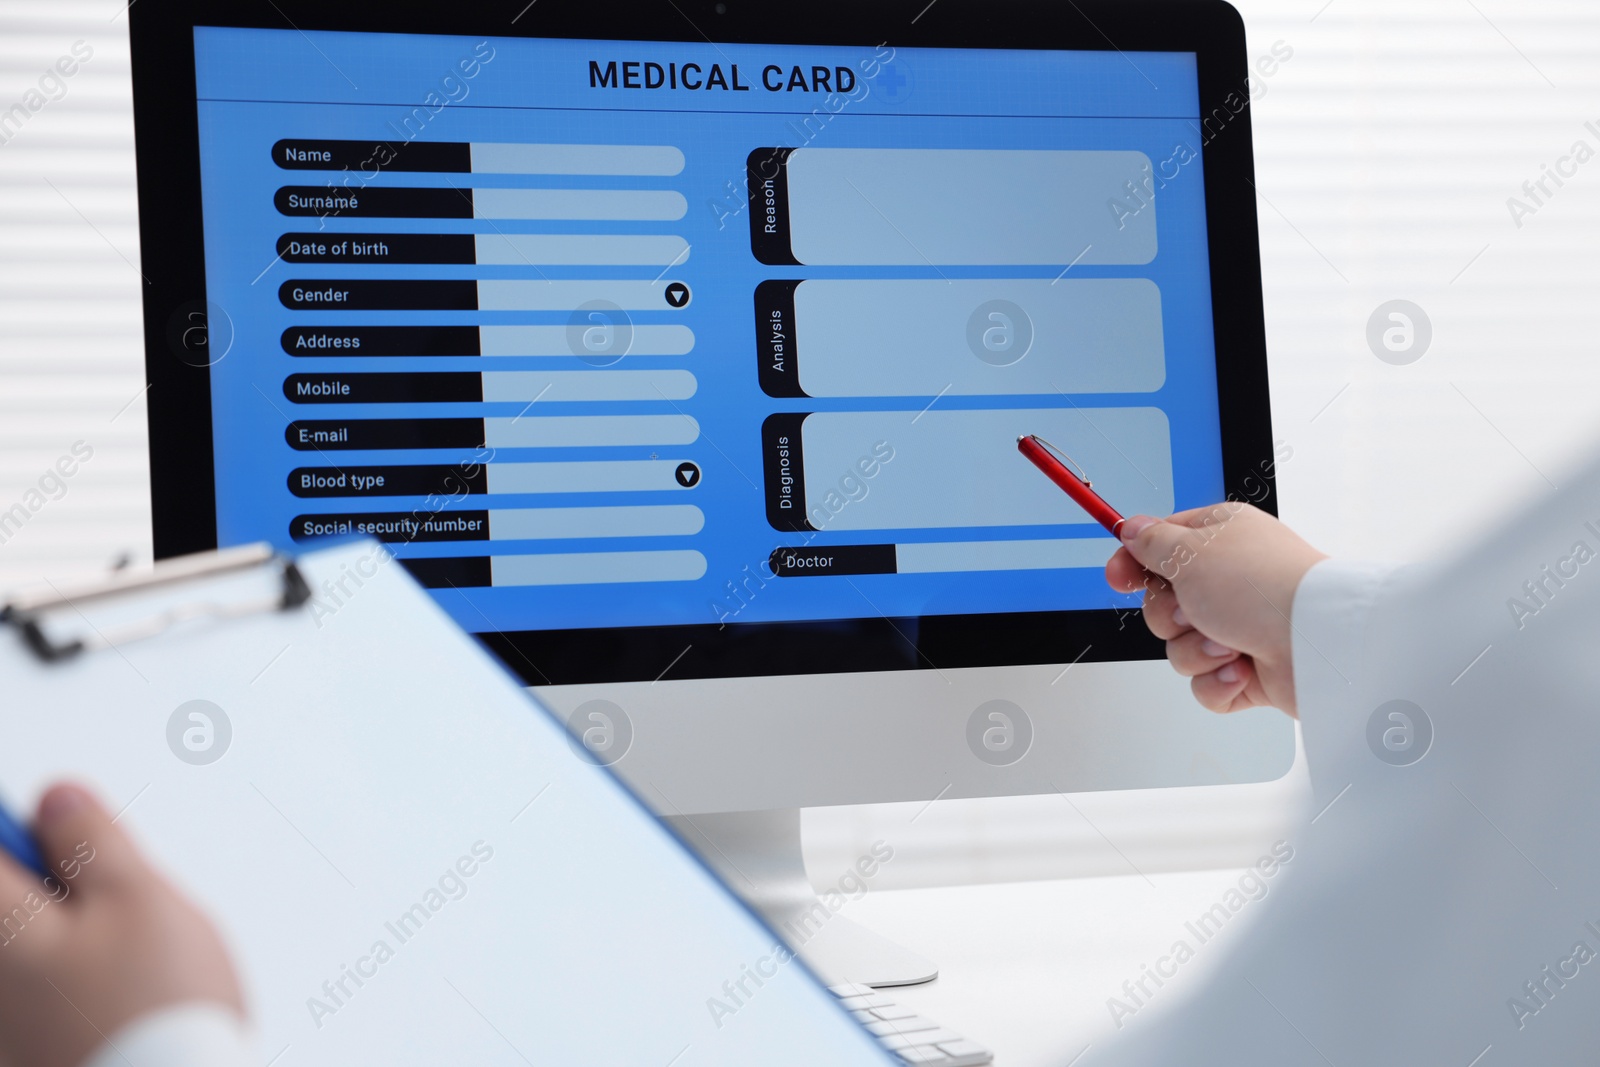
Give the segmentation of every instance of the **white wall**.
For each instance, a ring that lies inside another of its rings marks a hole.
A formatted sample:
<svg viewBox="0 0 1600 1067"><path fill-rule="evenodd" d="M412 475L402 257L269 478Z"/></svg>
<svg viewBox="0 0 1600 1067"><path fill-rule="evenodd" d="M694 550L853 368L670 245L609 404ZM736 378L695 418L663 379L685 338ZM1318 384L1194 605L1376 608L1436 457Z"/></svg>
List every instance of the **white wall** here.
<svg viewBox="0 0 1600 1067"><path fill-rule="evenodd" d="M1489 515L1558 484L1600 431L1600 259L1600 158L1586 165L1518 228L1506 202L1581 139L1600 151L1600 76L1600 5L1582 0L1240 0L1255 57L1282 41L1295 52L1266 83L1255 114L1275 432L1294 452L1281 471L1283 515L1328 552L1418 558L1447 550ZM102 568L118 556L149 557L145 428L126 26L120 0L5 0L0 6L0 111L17 102L79 40L94 50L59 99L49 101L0 147L0 511L24 499L46 469L81 439L95 455L0 551L0 588ZM1295 788L1076 799L1081 815L1059 798L1025 799L809 812L810 862L819 878L844 867L872 838L892 836L902 848L880 885L1106 872L1242 861L1279 825ZM1400 297L1422 306L1435 334L1427 356L1407 367L1381 363L1366 345L1367 319L1380 304Z"/></svg>

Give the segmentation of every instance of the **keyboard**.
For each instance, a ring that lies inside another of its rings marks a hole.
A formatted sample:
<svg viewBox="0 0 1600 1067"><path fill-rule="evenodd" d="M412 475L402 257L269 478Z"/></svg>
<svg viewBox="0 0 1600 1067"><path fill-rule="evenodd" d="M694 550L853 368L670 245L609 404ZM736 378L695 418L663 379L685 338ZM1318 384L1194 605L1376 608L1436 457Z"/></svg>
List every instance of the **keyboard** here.
<svg viewBox="0 0 1600 1067"><path fill-rule="evenodd" d="M834 986L829 989L841 1002L889 1052L905 1063L919 1067L977 1067L993 1062L993 1051L917 1015L912 1009L896 1005L892 999L879 990L853 983Z"/></svg>

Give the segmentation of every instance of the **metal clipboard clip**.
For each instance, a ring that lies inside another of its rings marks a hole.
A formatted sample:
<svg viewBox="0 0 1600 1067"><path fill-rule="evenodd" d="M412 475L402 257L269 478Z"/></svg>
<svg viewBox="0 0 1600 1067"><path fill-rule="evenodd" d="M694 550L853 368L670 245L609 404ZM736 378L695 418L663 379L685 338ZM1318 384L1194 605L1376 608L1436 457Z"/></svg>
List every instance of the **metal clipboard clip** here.
<svg viewBox="0 0 1600 1067"><path fill-rule="evenodd" d="M99 583L62 590L53 585L47 590L14 598L0 612L0 622L16 627L30 649L43 661L52 662L68 659L82 653L152 637L180 624L201 619L221 621L271 611L296 608L310 600L310 588L294 561L277 553L269 544L262 543L164 560L147 573L118 575ZM232 601L205 596L167 606L151 614L107 628L97 627L82 610L86 606L96 606L119 599L166 592L184 584L237 575L260 569L276 569L279 577L271 594ZM45 624L50 617L67 613L78 615L85 628L69 637L53 636Z"/></svg>

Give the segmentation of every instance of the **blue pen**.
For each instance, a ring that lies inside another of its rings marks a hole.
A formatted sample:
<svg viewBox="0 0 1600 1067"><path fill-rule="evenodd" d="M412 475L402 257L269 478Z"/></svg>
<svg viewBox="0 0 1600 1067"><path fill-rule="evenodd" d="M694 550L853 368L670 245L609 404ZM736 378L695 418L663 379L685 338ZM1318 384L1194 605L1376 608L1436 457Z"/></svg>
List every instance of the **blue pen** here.
<svg viewBox="0 0 1600 1067"><path fill-rule="evenodd" d="M31 833L11 815L4 806L0 804L0 848L42 878L50 878L52 873L46 865Z"/></svg>

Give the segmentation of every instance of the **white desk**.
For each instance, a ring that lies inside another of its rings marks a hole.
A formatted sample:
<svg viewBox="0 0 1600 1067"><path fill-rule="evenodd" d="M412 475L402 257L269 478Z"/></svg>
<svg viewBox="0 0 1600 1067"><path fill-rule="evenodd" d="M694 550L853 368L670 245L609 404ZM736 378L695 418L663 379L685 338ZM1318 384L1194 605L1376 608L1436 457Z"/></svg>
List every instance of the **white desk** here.
<svg viewBox="0 0 1600 1067"><path fill-rule="evenodd" d="M995 1067L1065 1067L1089 1045L1113 1042L1118 1034L1106 1002L1169 950L1178 937L1197 945L1185 925L1216 903L1242 872L1236 869L1039 882L871 892L841 913L935 960L942 974L933 983L885 991L899 1002L996 1051ZM1216 938L1196 948L1196 956L1160 987L1137 1014L1124 1020L1124 1033L1147 1023L1162 1009L1202 985L1210 968L1263 905L1253 901L1240 910Z"/></svg>

